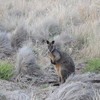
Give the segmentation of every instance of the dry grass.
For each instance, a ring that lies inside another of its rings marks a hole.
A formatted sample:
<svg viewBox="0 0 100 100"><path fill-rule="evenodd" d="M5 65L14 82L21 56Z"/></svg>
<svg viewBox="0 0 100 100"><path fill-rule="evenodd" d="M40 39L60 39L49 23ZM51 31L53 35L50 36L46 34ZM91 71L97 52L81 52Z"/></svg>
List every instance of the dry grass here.
<svg viewBox="0 0 100 100"><path fill-rule="evenodd" d="M31 32L31 39L36 41L44 42L45 39L52 39L51 35L55 36L53 35L59 34L65 32L65 34L69 34L73 36L79 41L78 43L82 46L80 51L78 52L82 55L80 56L87 58L100 57L100 48L99 50L100 45L99 26L100 28L99 22L100 24L100 1L98 0L81 0L83 1L77 0L67 0L69 1L64 0L60 1L61 0L48 0L50 1L43 0L45 1L37 0L21 0L23 1L17 0L5 0L5 3L0 2L1 6L0 10L2 15L1 17L0 15L0 22L1 24L8 33L12 34L17 29L20 24L26 25L29 35Z"/></svg>
<svg viewBox="0 0 100 100"><path fill-rule="evenodd" d="M46 39L52 40L54 39L58 48L62 48L67 51L69 51L66 49L69 49L71 55L76 58L77 57L88 58L100 57L100 33L99 35L100 27L100 0L1 0L0 5L0 32L0 45L0 58L6 55L8 55L12 54L12 47L17 50L15 51L19 53L17 53L15 77L19 74L21 73L26 74L28 74L32 72L36 74L36 76L41 75L39 68L32 70L37 67L36 63L38 63L39 67L46 68L50 66L50 60L48 56L47 58L47 46L48 45L44 44ZM100 96L99 91L95 90L95 87L91 88L91 85L79 80L84 80L90 76L85 74L86 76L82 75L76 76L73 79L69 78L67 82L64 85L67 83L67 85L63 87L63 86L59 87L57 91L54 92L54 96L55 96L56 93L60 99L61 100L66 98L66 97L70 100L75 100L75 98L85 100L99 100ZM24 48L23 45L28 45ZM53 97L55 98L53 99L56 100L57 97ZM31 49L29 48L27 47L31 47ZM8 39L9 37L10 41ZM36 62L35 60L36 57ZM38 69L38 74L37 72Z"/></svg>
<svg viewBox="0 0 100 100"><path fill-rule="evenodd" d="M35 55L34 54L30 48L26 46L25 46L21 48L17 54L17 56L15 68L15 73L13 77L15 78L16 77L20 74L24 75L27 74L32 74L32 68L36 67Z"/></svg>
<svg viewBox="0 0 100 100"><path fill-rule="evenodd" d="M89 80L96 79L98 76L98 80L100 75L99 73L98 75L91 73L86 73L88 74L77 75L67 78L69 79L65 81L67 82L63 84L59 87L58 88L57 90L52 93L51 94L46 100L66 100L67 97L67 100L99 100L100 98L100 93L99 88L98 90L99 84L97 88L96 85L98 84L95 84L89 83Z"/></svg>
<svg viewBox="0 0 100 100"><path fill-rule="evenodd" d="M20 25L22 26L18 26L14 33L15 34L12 34L10 38L11 40L11 44L14 49L17 49L22 47L25 41L29 40L28 35L27 27L26 29L24 24L24 26Z"/></svg>
<svg viewBox="0 0 100 100"><path fill-rule="evenodd" d="M0 32L0 58L7 56L10 56L12 53L12 48L9 40L8 37L7 33L3 32Z"/></svg>

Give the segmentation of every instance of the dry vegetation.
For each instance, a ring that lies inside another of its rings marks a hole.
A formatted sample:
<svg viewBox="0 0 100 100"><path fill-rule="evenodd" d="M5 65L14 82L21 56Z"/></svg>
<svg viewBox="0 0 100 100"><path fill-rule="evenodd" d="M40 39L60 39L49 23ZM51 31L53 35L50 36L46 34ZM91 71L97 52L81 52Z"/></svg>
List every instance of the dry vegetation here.
<svg viewBox="0 0 100 100"><path fill-rule="evenodd" d="M61 100L65 100L66 97L69 100L100 100L100 95L96 87L90 89L90 85L83 80L88 79L89 74L77 75L73 79L69 78L71 84L69 84L67 80L66 86L63 85L56 90L53 95L51 93L57 88L48 85L48 82L51 81L57 80L57 77L51 64L49 58L47 54L47 46L45 42L47 39L56 41L55 46L60 49L62 49L70 55L72 56L75 62L82 61L93 58L99 59L100 56L100 32L99 34L100 28L100 0L1 0L0 5L0 64L4 61L11 62L15 67L15 72L13 77L11 77L11 81L13 81L15 77L19 78L20 83L16 81L16 86L25 92L24 96L17 98L18 97L16 94L15 98L10 97L8 92L7 95L7 99L11 98L16 100L45 100L50 93L50 99L48 98L47 100ZM93 69L100 70L98 66L99 64L99 60L97 65L96 61L88 68L85 69L85 72L90 71L92 65L92 72ZM57 92L58 91L58 97L53 97ZM5 88L2 92L0 90L0 94L1 93L5 93ZM14 91L19 93L18 95L20 95L21 90L19 91ZM41 90L40 87L48 89ZM78 64L80 68L83 66ZM74 83L75 79L78 81ZM76 94L73 95L74 90ZM11 84L8 81L7 84ZM79 93L81 94L79 99ZM25 99L25 95L27 98L29 99ZM97 66L94 68L95 64ZM80 81L76 79L81 79ZM70 89L70 91L65 91L68 90ZM90 96L85 95L89 94ZM0 98L2 98L1 94ZM82 88L82 90L79 89ZM38 88L37 86L38 83ZM12 87L11 90L12 92ZM75 98L77 99L72 99Z"/></svg>
<svg viewBox="0 0 100 100"><path fill-rule="evenodd" d="M0 32L0 58L11 55L12 53L12 48L10 42L8 38L7 33L4 32Z"/></svg>
<svg viewBox="0 0 100 100"><path fill-rule="evenodd" d="M74 78L73 76L67 79L66 83L61 86L55 91L52 93L51 94L46 100L100 100L100 93L99 89L96 89L99 87L96 87L96 84L89 83L89 80L99 77L100 74L95 76L94 74L88 73L87 74L81 75L76 75Z"/></svg>
<svg viewBox="0 0 100 100"><path fill-rule="evenodd" d="M98 0L73 0L67 0L69 1L64 0L60 1L61 0L48 0L50 1L43 0L45 1L37 0L21 0L23 1L17 0L4 0L5 3L1 2L0 9L0 29L6 31L10 37L12 41L12 45L14 46L18 45L19 46L22 44L17 44L18 42L26 40L24 39L18 40L17 38L20 36L16 37L16 30L18 30L17 32L18 34L21 33L21 37L25 36L22 34L24 34L28 33L30 37L29 38L30 40L31 38L33 42L37 43L38 41L40 42L44 42L45 39L49 39L56 36L61 34L61 37L65 37L65 34L69 34L73 36L76 41L78 41L77 46L78 51L81 56L87 58L99 57L100 53L99 45L100 41L99 30L100 24L99 26L100 20L99 22L100 10L100 1ZM57 41L65 42L67 40L61 38L62 39ZM23 26L25 30L21 30L20 26ZM63 36L62 33L65 33Z"/></svg>

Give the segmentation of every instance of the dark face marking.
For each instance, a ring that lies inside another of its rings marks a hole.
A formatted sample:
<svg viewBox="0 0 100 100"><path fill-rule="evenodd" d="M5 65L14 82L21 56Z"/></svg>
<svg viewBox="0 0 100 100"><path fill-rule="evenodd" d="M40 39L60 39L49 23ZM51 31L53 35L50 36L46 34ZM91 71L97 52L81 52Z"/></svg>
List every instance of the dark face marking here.
<svg viewBox="0 0 100 100"><path fill-rule="evenodd" d="M54 41L51 42L47 41L49 51L52 52L54 49L54 44L53 46L54 42Z"/></svg>

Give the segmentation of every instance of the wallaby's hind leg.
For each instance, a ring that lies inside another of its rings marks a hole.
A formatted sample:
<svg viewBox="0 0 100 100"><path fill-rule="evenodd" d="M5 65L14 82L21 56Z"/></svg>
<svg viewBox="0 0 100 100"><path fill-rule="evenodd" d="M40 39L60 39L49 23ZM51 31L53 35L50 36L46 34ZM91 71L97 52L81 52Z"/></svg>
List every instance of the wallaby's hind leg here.
<svg viewBox="0 0 100 100"><path fill-rule="evenodd" d="M62 77L61 83L59 84L63 84L66 80L66 77Z"/></svg>
<svg viewBox="0 0 100 100"><path fill-rule="evenodd" d="M58 64L57 63L54 67L58 75L58 81L52 86L59 86L61 82L61 78L60 65Z"/></svg>
<svg viewBox="0 0 100 100"><path fill-rule="evenodd" d="M61 77L58 76L58 82L54 83L53 86L59 86L61 82Z"/></svg>
<svg viewBox="0 0 100 100"><path fill-rule="evenodd" d="M59 76L58 81L61 82L61 77L60 78Z"/></svg>
<svg viewBox="0 0 100 100"><path fill-rule="evenodd" d="M61 65L57 64L55 65L55 69L58 75L58 81L61 82L61 75L60 66Z"/></svg>
<svg viewBox="0 0 100 100"><path fill-rule="evenodd" d="M63 71L61 68L61 76L62 74L61 80L61 84L63 84L66 80L68 77L69 76L67 71L63 69Z"/></svg>

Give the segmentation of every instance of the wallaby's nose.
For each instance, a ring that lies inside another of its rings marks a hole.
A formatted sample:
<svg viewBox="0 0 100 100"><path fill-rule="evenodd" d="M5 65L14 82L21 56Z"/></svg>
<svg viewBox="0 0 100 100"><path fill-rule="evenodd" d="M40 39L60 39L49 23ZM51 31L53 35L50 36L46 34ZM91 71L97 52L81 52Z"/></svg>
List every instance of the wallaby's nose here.
<svg viewBox="0 0 100 100"><path fill-rule="evenodd" d="M49 46L48 48L51 53L54 49L54 47L53 46Z"/></svg>

